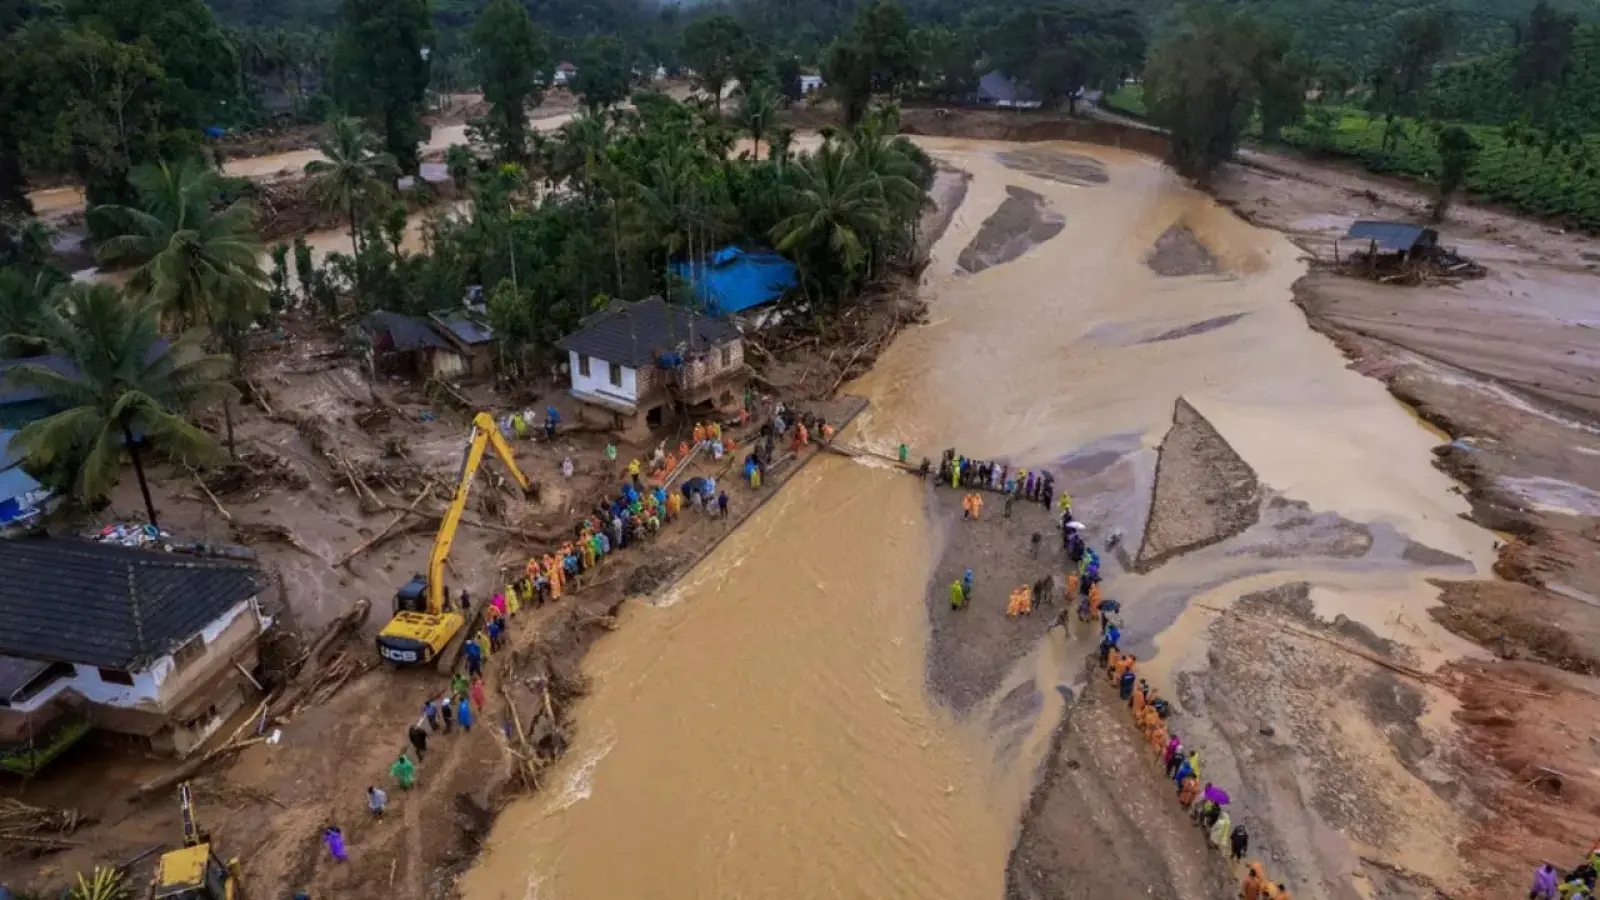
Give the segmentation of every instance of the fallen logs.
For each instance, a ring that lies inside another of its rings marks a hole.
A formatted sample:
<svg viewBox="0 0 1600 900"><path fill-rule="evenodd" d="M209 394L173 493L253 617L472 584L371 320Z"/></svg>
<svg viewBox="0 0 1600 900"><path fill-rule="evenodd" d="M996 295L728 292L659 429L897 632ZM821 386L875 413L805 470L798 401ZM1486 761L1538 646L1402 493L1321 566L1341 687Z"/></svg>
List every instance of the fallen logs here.
<svg viewBox="0 0 1600 900"><path fill-rule="evenodd" d="M305 697L313 690L326 685L320 675L324 665L324 657L331 646L345 635L358 629L370 614L371 603L363 597L357 600L351 609L327 625L308 651L303 665L284 691L267 709L267 717L274 722L282 722L290 712L298 708Z"/></svg>
<svg viewBox="0 0 1600 900"><path fill-rule="evenodd" d="M26 834L34 835L40 832L53 832L60 835L71 834L80 822L80 816L76 810L33 806L14 799L0 799L0 831L11 836Z"/></svg>
<svg viewBox="0 0 1600 900"><path fill-rule="evenodd" d="M238 751L265 741L265 737L254 737L244 740L231 740L195 759L189 761L166 775L140 785L134 792L133 799L137 800L172 789L179 784L192 778L213 762ZM243 723L248 725L255 717Z"/></svg>

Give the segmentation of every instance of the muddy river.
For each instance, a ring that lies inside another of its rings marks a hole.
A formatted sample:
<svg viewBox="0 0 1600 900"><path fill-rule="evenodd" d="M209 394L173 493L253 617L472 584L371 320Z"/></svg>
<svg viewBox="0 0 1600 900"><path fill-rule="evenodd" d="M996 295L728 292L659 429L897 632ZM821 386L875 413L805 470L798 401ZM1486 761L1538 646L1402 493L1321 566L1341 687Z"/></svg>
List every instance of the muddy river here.
<svg viewBox="0 0 1600 900"><path fill-rule="evenodd" d="M626 607L624 627L599 643L586 664L594 687L579 707L580 741L541 795L516 802L499 820L486 852L462 886L472 898L895 897L997 898L1045 741L998 741L983 712L956 718L926 691L928 623L923 599L939 546L916 480L831 456L818 461L669 594ZM845 437L888 449L902 441L934 458L944 446L1025 465L1057 465L1086 448L1103 447L1131 472L1126 489L1086 506L1098 533L1122 528L1137 548L1158 446L1180 394L1209 419L1273 492L1416 541L1486 571L1492 537L1457 517L1468 508L1429 460L1435 438L1305 323L1289 292L1305 266L1284 236L1250 227L1148 159L1103 148L1038 144L1021 160L1004 144L919 138L938 159L973 175L963 203L935 248L924 286L931 303L930 324L904 334L854 390L873 404ZM1180 622L1188 596L1295 577L1328 586L1323 600L1355 619L1381 622L1392 605L1426 601L1425 569L1414 566L1336 565L1283 558L1275 575L1226 559L1170 564L1146 577L1111 573L1129 607L1130 641L1155 643L1169 660L1193 651L1199 631ZM957 262L970 243L1006 244L984 232L1016 212L1017 187L1037 212L1062 223L1023 255L966 275ZM1174 224L1203 244L1201 274L1160 277L1145 257ZM1018 667L1048 696L1081 665L1057 632ZM1047 733L1059 708L1042 703L1034 737Z"/></svg>

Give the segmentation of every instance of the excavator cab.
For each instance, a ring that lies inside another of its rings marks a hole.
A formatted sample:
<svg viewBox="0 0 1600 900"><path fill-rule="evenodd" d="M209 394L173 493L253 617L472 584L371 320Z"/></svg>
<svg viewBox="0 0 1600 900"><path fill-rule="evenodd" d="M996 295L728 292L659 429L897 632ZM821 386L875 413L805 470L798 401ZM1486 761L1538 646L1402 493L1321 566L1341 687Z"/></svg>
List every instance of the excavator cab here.
<svg viewBox="0 0 1600 900"><path fill-rule="evenodd" d="M200 830L194 816L190 786L186 781L179 786L180 811L184 836L183 848L163 854L159 861L156 876L151 885L150 900L243 900L239 860L235 858L224 864L214 852L207 834Z"/></svg>
<svg viewBox="0 0 1600 900"><path fill-rule="evenodd" d="M453 497L442 518L430 555L427 575L416 575L396 593L394 616L377 637L377 647L382 658L398 665L428 664L438 658L463 629L471 610L450 610L444 592L445 564L468 497L474 476L487 450L491 447L524 492L530 489L531 483L515 464L514 454L487 413L479 413L474 418L463 457Z"/></svg>
<svg viewBox="0 0 1600 900"><path fill-rule="evenodd" d="M427 611L427 582L425 576L417 575L399 589L396 595L394 605L396 614L405 612L418 613L423 613Z"/></svg>

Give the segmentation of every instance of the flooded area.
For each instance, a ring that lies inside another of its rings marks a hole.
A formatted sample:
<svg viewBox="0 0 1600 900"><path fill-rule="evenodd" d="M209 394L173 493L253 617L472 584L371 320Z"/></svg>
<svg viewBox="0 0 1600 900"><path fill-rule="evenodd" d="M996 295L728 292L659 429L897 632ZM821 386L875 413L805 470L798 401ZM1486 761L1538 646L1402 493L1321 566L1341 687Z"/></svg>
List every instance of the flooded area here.
<svg viewBox="0 0 1600 900"><path fill-rule="evenodd" d="M938 161L973 176L925 275L930 324L905 333L852 390L873 404L844 437L887 451L905 441L919 458L953 445L969 455L1055 469L1099 546L1115 531L1136 553L1156 482L1157 458L1181 397L1260 483L1260 508L1219 542L1136 574L1111 566L1108 593L1125 604L1127 644L1142 656L1159 647L1153 678L1181 683L1205 664L1211 619L1196 598L1217 609L1285 583L1305 583L1315 601L1298 615L1339 615L1388 635L1397 609L1411 628L1428 628L1429 578L1487 573L1493 536L1460 518L1469 508L1430 459L1438 439L1308 325L1291 300L1291 286L1306 270L1299 250L1280 234L1251 227L1144 156L1083 145L1014 145L942 138L917 139ZM957 714L929 692L930 616L946 613L923 603L936 566L963 553L960 523L946 529L916 479L857 462L824 457L664 597L627 606L622 629L601 641L586 662L593 689L576 710L583 732L544 793L512 804L462 885L465 896L566 898L723 896L998 897L1015 887L1022 848L1074 839L1049 804L1084 804L1048 776L1032 806L1063 704L1046 701L1080 682L1087 637L1067 645L1058 632L1022 646L989 701ZM1313 822L1317 848L1293 869L1297 896L1345 896L1355 854L1330 811L1295 808L1296 798L1244 790L1257 814ZM1426 841L1374 830L1362 852L1446 877L1450 860L1427 858L1453 837L1446 822ZM1159 275L1147 257L1174 227L1191 236L1207 265L1201 275ZM1007 250L973 275L959 261L978 238ZM1405 768L1392 766L1396 798L1420 797ZM1001 616L1000 607L981 604L961 616ZM1031 193L1029 215L1017 214L1017 188ZM1022 709L1024 741L1007 726ZM1219 737L1219 771L1232 765ZM1171 876L1167 890L1200 883Z"/></svg>

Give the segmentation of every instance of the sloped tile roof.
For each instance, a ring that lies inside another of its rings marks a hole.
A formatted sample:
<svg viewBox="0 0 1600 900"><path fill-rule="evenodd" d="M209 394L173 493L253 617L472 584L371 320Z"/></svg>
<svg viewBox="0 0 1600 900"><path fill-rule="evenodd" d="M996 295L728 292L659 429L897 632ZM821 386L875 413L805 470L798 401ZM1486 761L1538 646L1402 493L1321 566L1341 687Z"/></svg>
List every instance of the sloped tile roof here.
<svg viewBox="0 0 1600 900"><path fill-rule="evenodd" d="M134 672L192 637L230 608L259 593L258 571L250 567L218 560L62 538L32 536L0 541L0 654L35 660L66 662Z"/></svg>
<svg viewBox="0 0 1600 900"><path fill-rule="evenodd" d="M738 337L739 331L730 324L680 307L670 306L658 297L635 303L617 302L585 319L583 328L558 342L558 347L600 360L634 368L642 368L653 364L660 355L671 352L702 351ZM692 333L694 346L687 346Z"/></svg>

